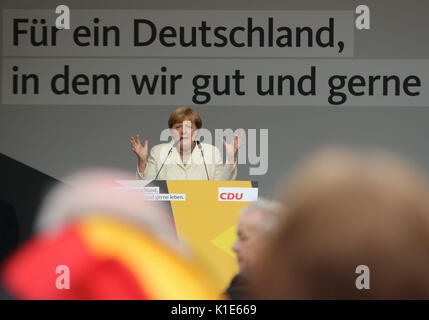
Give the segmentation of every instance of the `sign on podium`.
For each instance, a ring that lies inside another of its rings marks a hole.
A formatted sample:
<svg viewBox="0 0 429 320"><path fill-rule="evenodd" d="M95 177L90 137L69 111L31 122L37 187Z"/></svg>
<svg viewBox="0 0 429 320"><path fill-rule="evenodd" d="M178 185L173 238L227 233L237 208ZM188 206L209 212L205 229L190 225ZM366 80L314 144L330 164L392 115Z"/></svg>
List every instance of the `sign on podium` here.
<svg viewBox="0 0 429 320"><path fill-rule="evenodd" d="M258 200L258 191L257 182L249 181L209 181L155 180L151 181L137 180L118 180L118 184L132 191L141 192L143 197L150 201L161 201L172 216L179 240L192 247L198 255L219 277L219 290L225 290L231 279L239 271L236 256L231 248L236 239L236 229L240 211L251 202Z"/></svg>

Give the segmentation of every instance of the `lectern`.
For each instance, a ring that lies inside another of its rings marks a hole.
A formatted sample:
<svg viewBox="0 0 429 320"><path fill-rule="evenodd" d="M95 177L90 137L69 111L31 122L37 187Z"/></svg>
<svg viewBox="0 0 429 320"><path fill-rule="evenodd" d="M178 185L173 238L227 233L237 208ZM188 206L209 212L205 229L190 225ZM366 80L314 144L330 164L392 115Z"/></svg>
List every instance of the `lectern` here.
<svg viewBox="0 0 429 320"><path fill-rule="evenodd" d="M199 256L219 277L219 290L224 290L233 276L238 272L238 267L236 256L231 247L236 239L236 229L240 211L252 201L256 201L258 197L258 183L253 181L204 181L158 180L154 181L136 180L117 180L118 185L131 191L138 192L149 201L161 201L174 220L175 227L179 240L192 247Z"/></svg>

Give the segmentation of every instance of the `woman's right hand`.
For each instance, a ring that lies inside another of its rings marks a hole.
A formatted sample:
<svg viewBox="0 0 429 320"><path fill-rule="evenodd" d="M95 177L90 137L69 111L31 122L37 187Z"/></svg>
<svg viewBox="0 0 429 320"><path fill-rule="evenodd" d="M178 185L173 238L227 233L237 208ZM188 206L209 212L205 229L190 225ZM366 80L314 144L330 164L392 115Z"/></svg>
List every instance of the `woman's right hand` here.
<svg viewBox="0 0 429 320"><path fill-rule="evenodd" d="M137 133L136 138L132 137L130 139L132 150L137 156L140 164L140 162L146 163L148 156L148 141L146 140L145 139L144 146L141 144L139 133L138 135Z"/></svg>

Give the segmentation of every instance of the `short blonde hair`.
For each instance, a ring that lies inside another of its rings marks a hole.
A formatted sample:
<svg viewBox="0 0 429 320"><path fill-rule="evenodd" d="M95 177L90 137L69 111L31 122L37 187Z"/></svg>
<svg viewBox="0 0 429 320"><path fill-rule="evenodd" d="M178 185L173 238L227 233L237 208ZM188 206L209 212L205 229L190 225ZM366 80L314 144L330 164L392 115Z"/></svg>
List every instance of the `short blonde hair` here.
<svg viewBox="0 0 429 320"><path fill-rule="evenodd" d="M172 112L169 118L168 123L168 128L172 128L174 124L179 123L183 121L187 118L191 120L199 130L202 126L202 121L200 116L198 112L187 106L183 106L176 109Z"/></svg>

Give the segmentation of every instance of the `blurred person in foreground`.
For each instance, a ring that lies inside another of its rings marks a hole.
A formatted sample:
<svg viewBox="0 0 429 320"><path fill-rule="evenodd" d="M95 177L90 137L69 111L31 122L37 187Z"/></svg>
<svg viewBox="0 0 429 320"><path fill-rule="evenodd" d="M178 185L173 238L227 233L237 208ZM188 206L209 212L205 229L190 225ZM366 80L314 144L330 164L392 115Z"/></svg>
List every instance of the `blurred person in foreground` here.
<svg viewBox="0 0 429 320"><path fill-rule="evenodd" d="M1 272L1 282L7 297L14 299L216 299L220 297L215 289L211 274L207 274L201 266L199 261L195 260L191 251L179 243L175 233L173 221L152 202L144 201L142 195L117 189L113 177L119 176L126 177L126 173L107 171L92 171L76 175L67 180L71 186L59 185L53 189L45 200L38 217L36 235L10 256Z"/></svg>
<svg viewBox="0 0 429 320"><path fill-rule="evenodd" d="M261 254L255 267L253 292L255 298L272 299L429 299L429 195L427 182L422 172L392 154L376 152L356 152L345 149L326 149L313 156L299 168L281 197L288 207L288 214L267 244L267 249ZM368 266L370 273L370 288L359 290L356 285L356 268L360 265Z"/></svg>
<svg viewBox="0 0 429 320"><path fill-rule="evenodd" d="M282 211L279 203L275 201L264 199L260 199L252 203L241 211L237 229L237 238L232 247L233 251L236 253L240 271L232 280L226 291L226 295L231 299L235 300L248 298L249 292L249 280L247 275L254 265L258 252L264 248L265 238L277 225L279 220L279 216Z"/></svg>

